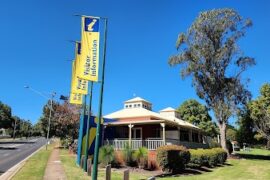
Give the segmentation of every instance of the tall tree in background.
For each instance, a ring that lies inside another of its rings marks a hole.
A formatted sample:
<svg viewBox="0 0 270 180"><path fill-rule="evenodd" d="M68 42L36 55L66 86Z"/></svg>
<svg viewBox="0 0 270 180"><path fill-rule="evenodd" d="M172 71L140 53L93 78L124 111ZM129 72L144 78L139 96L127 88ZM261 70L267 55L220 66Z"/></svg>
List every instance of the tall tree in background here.
<svg viewBox="0 0 270 180"><path fill-rule="evenodd" d="M228 152L226 144L226 126L229 118L235 113L237 108L246 103L250 98L251 94L246 88L245 83L242 82L241 75L248 67L255 64L255 60L253 58L242 56L243 53L237 45L238 40L245 35L247 28L251 26L252 24L251 20L242 18L236 11L232 9L225 8L201 12L199 16L193 23L186 33L181 33L178 37L176 47L179 52L180 53L169 58L169 63L171 66L181 64L181 75L183 79L188 76L192 76L192 82L198 96L206 101L208 107L213 110L220 131L222 148Z"/></svg>
<svg viewBox="0 0 270 180"><path fill-rule="evenodd" d="M253 122L254 126L258 132L259 133L264 137L267 139L268 143L267 142L267 146L270 150L270 84L268 83L267 83L263 85L260 90L261 95L255 100L250 103L249 108L251 115L252 120L253 118Z"/></svg>
<svg viewBox="0 0 270 180"><path fill-rule="evenodd" d="M237 131L237 141L241 144L239 145L243 145L243 143L253 144L255 139L254 140L255 132L253 124L253 121L250 114L250 110L246 107L239 111L238 116L237 125L238 123L239 128Z"/></svg>
<svg viewBox="0 0 270 180"><path fill-rule="evenodd" d="M56 135L61 138L66 138L68 137L72 139L73 140L77 138L78 138L79 122L79 107L71 104L66 101L64 103L58 106L57 107L54 114L54 119L55 119L57 124L56 131Z"/></svg>
<svg viewBox="0 0 270 180"><path fill-rule="evenodd" d="M0 128L2 128L7 129L12 127L12 118L11 107L5 104L0 101Z"/></svg>
<svg viewBox="0 0 270 180"><path fill-rule="evenodd" d="M39 122L41 123L42 131L45 137L47 134L47 132L49 120L50 109L51 105L50 104L50 99L44 106L43 108L43 112L41 118L40 116ZM54 101L52 101L52 107L50 128L50 137L55 136L56 134L56 128L57 122L54 115L55 113L55 111L59 105L59 103Z"/></svg>
<svg viewBox="0 0 270 180"><path fill-rule="evenodd" d="M194 125L195 125L202 129L208 136L215 137L217 134L216 126L211 120L211 118L208 112L208 111L207 107L201 104L197 101L194 99L189 99L191 100L187 100L181 104L177 110L179 112L181 119L182 119L191 123Z"/></svg>
<svg viewBox="0 0 270 180"><path fill-rule="evenodd" d="M50 137L55 136L59 137L62 139L66 138L70 138L72 140L76 139L78 135L79 123L79 107L76 106L68 103L66 101L62 104L53 101L52 106L53 106L52 110L51 119L50 133ZM48 121L49 120L50 102L48 102L43 108L43 114L38 123L40 125L35 128L41 129L40 128L42 129L42 134L46 135L47 133Z"/></svg>

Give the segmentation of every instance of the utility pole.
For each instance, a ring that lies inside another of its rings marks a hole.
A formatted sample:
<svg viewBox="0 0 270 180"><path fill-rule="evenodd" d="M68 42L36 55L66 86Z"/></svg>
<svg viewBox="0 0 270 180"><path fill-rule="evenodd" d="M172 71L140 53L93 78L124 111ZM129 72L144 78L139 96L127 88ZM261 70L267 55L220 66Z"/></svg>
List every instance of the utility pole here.
<svg viewBox="0 0 270 180"><path fill-rule="evenodd" d="M51 119L52 109L52 105L53 97L54 97L56 93L55 92L51 94L50 105L49 109L50 109L49 113L49 117L47 131L47 138L46 149L47 151L47 147L49 143L49 137L50 131Z"/></svg>
<svg viewBox="0 0 270 180"><path fill-rule="evenodd" d="M53 108L52 110L52 105L53 99L56 94L57 93L53 92L50 95L52 96L49 98L47 96L40 92L34 89L29 86L24 86L24 88L28 89L41 96L48 100L49 99L50 103L49 109L50 109L49 113L49 117L47 129L47 136L46 140L47 140L46 146L46 150L47 150L47 146L49 143L49 136L50 132L51 118L52 112Z"/></svg>

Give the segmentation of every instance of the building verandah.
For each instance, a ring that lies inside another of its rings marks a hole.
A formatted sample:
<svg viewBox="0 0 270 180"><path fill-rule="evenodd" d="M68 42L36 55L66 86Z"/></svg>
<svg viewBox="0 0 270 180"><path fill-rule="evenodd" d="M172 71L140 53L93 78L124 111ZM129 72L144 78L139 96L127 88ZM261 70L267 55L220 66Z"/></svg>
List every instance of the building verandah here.
<svg viewBox="0 0 270 180"><path fill-rule="evenodd" d="M125 146L128 145L133 149L137 149L143 146L150 150L154 150L163 145L170 144L183 145L189 148L204 148L208 146L203 143L203 134L200 130L194 129L190 129L182 127L178 127L171 124L167 124L163 122L157 122L154 124L132 123L124 125L123 124L115 126L104 126L104 135L103 144L113 145L115 149L124 149Z"/></svg>
<svg viewBox="0 0 270 180"><path fill-rule="evenodd" d="M205 148L209 145L205 144L203 131L199 128L187 122L180 119L178 112L174 109L170 107L163 109L159 113L152 111L152 105L150 102L138 97L137 97L124 102L124 108L120 110L105 116L105 118L113 119L116 121L105 123L103 127L104 128L103 139L103 144L108 144L113 145L115 149L123 149L127 144L134 149L137 149L142 146L146 147L150 150L154 150L163 145L170 144L183 145L189 148Z"/></svg>

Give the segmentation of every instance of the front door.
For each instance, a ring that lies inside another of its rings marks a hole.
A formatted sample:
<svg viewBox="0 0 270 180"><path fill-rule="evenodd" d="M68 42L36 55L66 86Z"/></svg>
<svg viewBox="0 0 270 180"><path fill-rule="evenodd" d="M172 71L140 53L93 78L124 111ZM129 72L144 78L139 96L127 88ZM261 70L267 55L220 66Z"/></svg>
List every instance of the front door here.
<svg viewBox="0 0 270 180"><path fill-rule="evenodd" d="M132 128L132 139L142 139L142 128Z"/></svg>

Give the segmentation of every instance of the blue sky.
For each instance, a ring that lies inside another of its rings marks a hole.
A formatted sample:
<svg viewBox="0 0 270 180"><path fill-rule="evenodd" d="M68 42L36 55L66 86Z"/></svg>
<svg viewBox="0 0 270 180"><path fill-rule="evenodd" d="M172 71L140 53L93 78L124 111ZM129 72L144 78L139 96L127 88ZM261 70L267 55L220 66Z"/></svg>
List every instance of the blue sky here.
<svg viewBox="0 0 270 180"><path fill-rule="evenodd" d="M239 42L244 54L256 58L257 65L246 72L243 77L250 77L249 89L254 97L258 96L259 89L262 84L270 81L269 69L270 65L269 56L270 49L269 45L270 39L270 3L266 1L235 1L231 0L217 1L195 1L142 0L122 1L58 0L27 0L21 1L6 0L0 2L0 20L1 24L0 33L1 38L0 49L0 75L1 79L0 100L12 107L13 115L30 120L35 123L41 115L42 107L46 102L44 98L24 88L24 85L28 85L44 93L57 92L57 101L61 94L68 95L70 87L71 67L71 61L74 56L74 44L67 41L80 39L80 18L72 15L81 14L109 17L108 32L107 57L104 98L104 115L122 108L124 101L131 98L135 94L152 102L154 110L158 111L168 106L177 107L185 100L192 98L199 100L191 86L191 79L182 80L179 75L179 67L171 68L168 64L168 57L176 53L175 42L179 32L185 32L200 11L216 8L230 7L236 9L242 16L251 18L254 25L247 33L246 37ZM94 87L94 112L97 112L99 86Z"/></svg>

